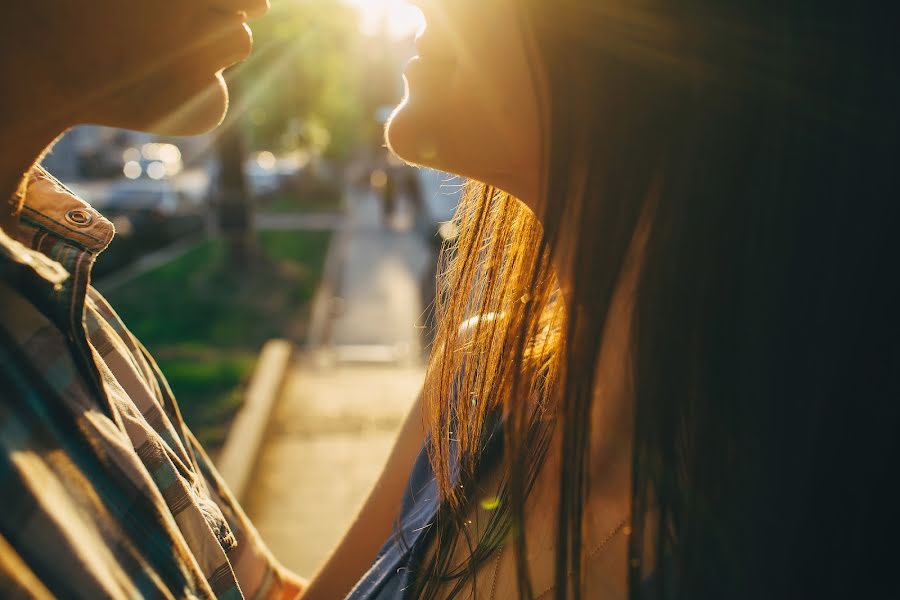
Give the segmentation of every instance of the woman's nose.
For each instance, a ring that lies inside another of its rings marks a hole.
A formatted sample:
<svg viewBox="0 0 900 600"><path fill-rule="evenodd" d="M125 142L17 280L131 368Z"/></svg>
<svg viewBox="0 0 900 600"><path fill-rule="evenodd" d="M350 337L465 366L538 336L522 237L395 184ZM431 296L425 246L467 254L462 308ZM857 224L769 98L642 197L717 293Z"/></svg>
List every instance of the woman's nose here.
<svg viewBox="0 0 900 600"><path fill-rule="evenodd" d="M418 7L424 11L433 9L441 3L441 0L407 0L408 3Z"/></svg>

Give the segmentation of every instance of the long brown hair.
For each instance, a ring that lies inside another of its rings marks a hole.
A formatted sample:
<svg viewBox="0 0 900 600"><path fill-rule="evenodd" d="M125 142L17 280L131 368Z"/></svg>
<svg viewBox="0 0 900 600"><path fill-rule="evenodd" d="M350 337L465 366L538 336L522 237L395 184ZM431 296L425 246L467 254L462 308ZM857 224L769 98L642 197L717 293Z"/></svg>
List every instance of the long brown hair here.
<svg viewBox="0 0 900 600"><path fill-rule="evenodd" d="M438 328L424 396L431 458L444 500L434 529L435 555L421 567L415 595L462 594L508 530L514 529L520 596L533 597L525 566L524 505L554 429L561 441L556 573L556 598L581 597L582 566L582 523L590 468L588 460L595 367L612 298L639 221L654 204L634 309L630 353L635 408L629 581L632 597L639 598L650 552L659 598L851 597L897 589L888 575L895 547L874 532L900 533L896 524L883 522L884 478L896 470L900 413L896 268L898 212L897 42L876 2L849 9L841 3L691 1L682 3L563 0L554 3L524 0L519 13L525 30L533 34L535 64L546 84L544 188L535 214L504 192L473 181L458 212L460 237L444 254L437 303ZM468 540L471 557L461 568L452 562L484 458L485 436L500 411L507 467L499 509L482 540ZM560 295L553 264L566 267L572 285Z"/></svg>

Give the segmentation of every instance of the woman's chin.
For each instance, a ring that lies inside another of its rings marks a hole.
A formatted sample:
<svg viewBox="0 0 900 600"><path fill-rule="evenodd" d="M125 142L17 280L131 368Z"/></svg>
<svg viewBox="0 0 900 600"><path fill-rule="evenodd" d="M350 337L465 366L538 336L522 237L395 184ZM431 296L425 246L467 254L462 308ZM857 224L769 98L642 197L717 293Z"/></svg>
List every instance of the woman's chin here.
<svg viewBox="0 0 900 600"><path fill-rule="evenodd" d="M408 100L404 100L402 104L397 107L391 115L385 127L385 141L389 149L395 154L401 158L410 162L417 162L414 151L415 147L415 126L409 123L410 119L408 114Z"/></svg>
<svg viewBox="0 0 900 600"><path fill-rule="evenodd" d="M427 114L423 114L408 98L393 113L386 126L385 137L389 149L398 156L409 163L440 169L445 166L439 154L435 136L429 132L433 128L434 122Z"/></svg>

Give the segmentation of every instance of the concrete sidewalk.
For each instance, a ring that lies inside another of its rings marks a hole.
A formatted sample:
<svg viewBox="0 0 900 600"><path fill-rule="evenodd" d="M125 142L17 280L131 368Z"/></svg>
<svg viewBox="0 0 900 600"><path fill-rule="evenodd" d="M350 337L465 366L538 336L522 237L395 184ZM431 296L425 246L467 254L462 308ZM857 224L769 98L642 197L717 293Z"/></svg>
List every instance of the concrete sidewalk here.
<svg viewBox="0 0 900 600"><path fill-rule="evenodd" d="M335 267L324 284L326 309L318 311L311 328L321 332L289 374L244 505L274 554L287 566L304 576L311 576L343 534L381 470L399 426L422 385L424 370L416 325L421 314L420 280L431 257L419 234L412 227L412 216L401 210L389 226L383 225L379 199L372 192L359 192L349 196L345 223L335 237Z"/></svg>

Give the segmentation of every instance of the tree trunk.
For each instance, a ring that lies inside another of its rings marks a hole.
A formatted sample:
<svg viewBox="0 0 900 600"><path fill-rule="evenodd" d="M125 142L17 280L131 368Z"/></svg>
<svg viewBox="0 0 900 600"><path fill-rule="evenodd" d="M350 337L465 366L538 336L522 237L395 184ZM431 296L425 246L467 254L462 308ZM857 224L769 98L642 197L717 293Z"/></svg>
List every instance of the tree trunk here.
<svg viewBox="0 0 900 600"><path fill-rule="evenodd" d="M217 146L217 152L220 164L219 182L218 215L219 228L227 244L228 257L231 264L246 265L252 261L256 252L255 236L253 216L254 212L253 201L249 193L243 166L246 154L244 136L240 114L232 113L220 130ZM239 106L240 92L238 78L232 76L228 81L233 106Z"/></svg>

